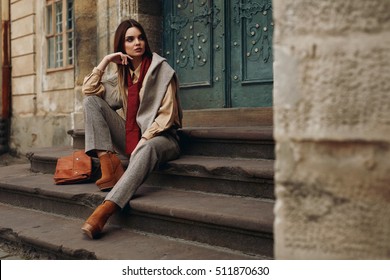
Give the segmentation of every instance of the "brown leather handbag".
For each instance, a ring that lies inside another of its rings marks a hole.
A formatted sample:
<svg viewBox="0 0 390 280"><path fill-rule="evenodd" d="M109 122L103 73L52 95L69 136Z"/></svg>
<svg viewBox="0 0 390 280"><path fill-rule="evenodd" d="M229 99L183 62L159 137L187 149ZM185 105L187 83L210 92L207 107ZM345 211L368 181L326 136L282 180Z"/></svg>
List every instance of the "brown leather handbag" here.
<svg viewBox="0 0 390 280"><path fill-rule="evenodd" d="M56 185L63 184L71 184L76 183L85 182L89 180L91 176L92 166L92 158L86 155L84 151L79 150L73 152L72 155L61 157L57 160L56 168L54 176L54 181Z"/></svg>

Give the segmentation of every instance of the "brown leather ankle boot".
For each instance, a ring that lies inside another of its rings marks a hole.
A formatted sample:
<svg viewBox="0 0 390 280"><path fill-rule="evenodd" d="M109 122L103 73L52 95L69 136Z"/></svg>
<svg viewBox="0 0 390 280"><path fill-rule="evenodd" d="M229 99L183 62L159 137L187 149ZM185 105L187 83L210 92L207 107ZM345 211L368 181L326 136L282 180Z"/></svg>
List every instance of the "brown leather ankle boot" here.
<svg viewBox="0 0 390 280"><path fill-rule="evenodd" d="M101 191L107 191L111 189L116 183L124 173L124 170L120 160L116 155L111 153L112 152L107 152L109 153L104 154L99 157L100 161L102 176L99 180L96 181L96 185L98 186Z"/></svg>
<svg viewBox="0 0 390 280"><path fill-rule="evenodd" d="M107 201L109 200L103 202L103 204L99 205L92 214L86 221L82 227L82 231L91 239L95 239L102 232L103 228L107 221L116 211L120 209L118 205L111 201Z"/></svg>

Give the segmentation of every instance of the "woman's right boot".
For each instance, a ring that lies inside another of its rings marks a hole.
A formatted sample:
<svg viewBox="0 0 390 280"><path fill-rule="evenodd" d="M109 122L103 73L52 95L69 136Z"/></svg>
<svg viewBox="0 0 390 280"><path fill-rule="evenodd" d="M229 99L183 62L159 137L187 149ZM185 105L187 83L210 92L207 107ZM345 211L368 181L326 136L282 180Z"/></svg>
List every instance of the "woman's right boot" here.
<svg viewBox="0 0 390 280"><path fill-rule="evenodd" d="M102 204L98 206L92 214L86 221L83 225L81 229L90 239L94 239L98 237L101 233L103 229L103 228L107 221L114 213L120 209L120 207L115 203L111 201L107 200L102 203Z"/></svg>
<svg viewBox="0 0 390 280"><path fill-rule="evenodd" d="M99 157L101 168L102 177L98 180L96 181L96 185L98 186L101 191L107 191L111 189L121 177L123 175L124 171L123 167L119 158L114 154L110 152L107 152Z"/></svg>

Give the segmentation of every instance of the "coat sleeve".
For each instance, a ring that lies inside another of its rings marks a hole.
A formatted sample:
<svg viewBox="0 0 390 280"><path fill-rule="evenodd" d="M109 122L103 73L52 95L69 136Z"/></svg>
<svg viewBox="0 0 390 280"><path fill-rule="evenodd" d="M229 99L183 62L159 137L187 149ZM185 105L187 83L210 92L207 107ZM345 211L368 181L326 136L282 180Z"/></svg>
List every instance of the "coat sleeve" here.
<svg viewBox="0 0 390 280"><path fill-rule="evenodd" d="M97 95L101 97L103 97L105 90L104 86L101 81L104 72L95 67L92 72L87 76L84 79L82 87L82 91L84 95Z"/></svg>
<svg viewBox="0 0 390 280"><path fill-rule="evenodd" d="M99 69L95 67L89 75L85 77L83 82L82 91L84 95L96 95L100 97L106 101L115 111L123 107L122 100L118 92L117 83L117 78L118 77L114 76L109 79L102 81L102 77L104 72Z"/></svg>
<svg viewBox="0 0 390 280"><path fill-rule="evenodd" d="M142 138L148 140L152 138L157 135L158 135L174 126L177 121L178 117L178 110L177 101L175 97L176 89L176 84L175 79L172 79L169 84L165 95L163 99L160 107L158 111L155 119L151 126L143 133Z"/></svg>

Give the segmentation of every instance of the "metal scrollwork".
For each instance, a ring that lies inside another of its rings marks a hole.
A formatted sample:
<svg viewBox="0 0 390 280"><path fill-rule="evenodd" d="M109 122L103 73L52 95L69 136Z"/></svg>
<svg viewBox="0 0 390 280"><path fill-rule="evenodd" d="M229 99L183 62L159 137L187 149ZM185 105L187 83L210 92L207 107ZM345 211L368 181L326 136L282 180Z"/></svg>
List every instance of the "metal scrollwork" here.
<svg viewBox="0 0 390 280"><path fill-rule="evenodd" d="M264 63L268 63L272 58L272 35L273 31L272 8L272 0L248 0L244 3L240 0L235 0L233 9L234 11L234 21L238 24L242 22L246 28L246 44L245 55L247 60L254 61L261 59Z"/></svg>
<svg viewBox="0 0 390 280"><path fill-rule="evenodd" d="M177 8L180 9L186 9L188 5L188 1L186 0L179 0L177 4ZM192 2L191 0L190 2Z"/></svg>
<svg viewBox="0 0 390 280"><path fill-rule="evenodd" d="M188 24L189 20L190 19L179 16L171 16L169 22L170 22L169 26L170 24L171 29L176 31L178 33Z"/></svg>
<svg viewBox="0 0 390 280"><path fill-rule="evenodd" d="M216 28L222 20L219 17L220 9L215 6L210 8L209 1L205 0L181 0L176 3L174 17L172 14L169 19L169 25L171 30L175 31L176 35L177 44L176 59L176 65L182 68L189 67L193 69L196 66L204 66L208 61L210 47L208 46L209 36L211 36L211 27ZM206 28L199 28L199 23L203 24Z"/></svg>
<svg viewBox="0 0 390 280"><path fill-rule="evenodd" d="M202 22L206 25L207 25L211 22L212 18L212 11L206 4L197 15L193 18L192 22Z"/></svg>
<svg viewBox="0 0 390 280"><path fill-rule="evenodd" d="M220 14L221 9L220 9L215 5L213 9L213 28L215 29L219 25L221 21L220 17L219 13Z"/></svg>
<svg viewBox="0 0 390 280"><path fill-rule="evenodd" d="M247 0L245 4L244 2L243 4L241 0L235 0L234 3L233 9L234 13L234 18L233 16L234 21L238 24L240 23L242 18L251 19L256 14L260 12L263 13L267 13L272 11L272 0L261 0L263 1Z"/></svg>
<svg viewBox="0 0 390 280"><path fill-rule="evenodd" d="M255 60L262 59L263 62L266 63L272 58L272 29L265 26L261 28L259 24L251 24L253 25L248 25L247 30L248 41L247 46L247 59L252 61Z"/></svg>

